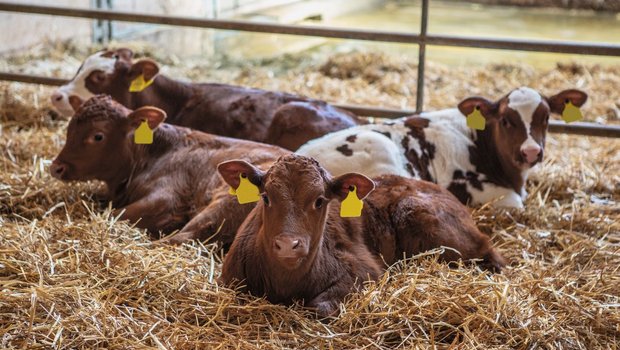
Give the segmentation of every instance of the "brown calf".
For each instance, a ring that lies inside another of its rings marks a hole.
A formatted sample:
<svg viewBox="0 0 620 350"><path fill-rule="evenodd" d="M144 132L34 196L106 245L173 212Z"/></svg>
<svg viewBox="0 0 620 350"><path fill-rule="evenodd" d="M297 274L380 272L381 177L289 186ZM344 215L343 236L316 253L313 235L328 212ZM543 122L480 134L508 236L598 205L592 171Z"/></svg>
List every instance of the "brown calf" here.
<svg viewBox="0 0 620 350"><path fill-rule="evenodd" d="M486 267L499 272L504 264L503 258L491 246L489 239L477 229L467 209L450 193L431 183L389 175L378 177L374 182L362 174L350 173L333 178L313 159L297 155L281 156L266 173L245 161L237 160L220 163L218 170L226 182L234 187L239 186L239 174L245 174L262 191L262 200L248 216L241 226L224 262L222 277L223 283L243 282L250 294L265 295L271 302L289 304L299 299L323 316L333 314L346 294L366 280L376 280L385 266L380 259L389 265L403 258L437 247L448 247L440 257L446 261L481 259ZM354 185L360 198L366 198L361 218L340 218L338 205L332 205L332 199L343 201Z"/></svg>
<svg viewBox="0 0 620 350"><path fill-rule="evenodd" d="M154 236L160 233L166 234L178 229L182 231L170 239L171 244L194 238L206 239L219 230L218 240L230 244L239 225L254 205L240 205L228 193L228 187L217 174L216 165L225 160L239 157L255 163L260 167L267 167L280 156L289 152L274 146L210 135L189 129L162 123L166 116L162 110L151 107L144 107L132 112L107 96L99 95L86 101L71 120L68 127L66 144L51 166L50 171L53 176L64 181L102 180L107 186L109 198L122 217L136 223L137 227L146 228ZM147 121L150 128L154 129L153 144L134 144L134 131L143 121Z"/></svg>
<svg viewBox="0 0 620 350"><path fill-rule="evenodd" d="M168 117L166 122L220 135L274 144L293 150L309 140L319 137L328 133L360 124L360 120L349 112L330 106L324 102L284 93L220 84L195 84L178 81L160 74L158 64L148 58L133 62L133 54L131 50L123 48L112 51L101 51L92 55L85 60L72 80L58 89L51 97L52 103L63 114L70 115L82 102L96 94L109 94L115 100L130 109L136 109L143 106L155 106L165 111ZM153 79L153 83L140 92L129 92L131 82L142 74L146 81Z"/></svg>

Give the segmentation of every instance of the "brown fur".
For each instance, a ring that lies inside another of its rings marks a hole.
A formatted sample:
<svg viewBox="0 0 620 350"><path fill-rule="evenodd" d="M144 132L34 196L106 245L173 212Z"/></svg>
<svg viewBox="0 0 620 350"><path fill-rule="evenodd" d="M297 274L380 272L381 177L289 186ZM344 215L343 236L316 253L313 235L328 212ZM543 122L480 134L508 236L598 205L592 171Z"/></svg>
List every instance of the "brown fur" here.
<svg viewBox="0 0 620 350"><path fill-rule="evenodd" d="M158 69L156 63L150 60L132 61L133 53L127 49L120 49L105 53L118 57L113 74L109 74L96 70L92 72L86 80L86 88L94 94L110 94L112 98L130 109L136 109L143 106L155 106L165 111L168 116L167 123L184 126L214 134L274 144L294 151L303 143L331 132L360 124L360 120L353 114L329 105L324 102L290 94L221 84L194 84L181 82L162 75L157 75L152 85L140 92L129 92L129 87L132 80L142 73L147 66L156 73Z"/></svg>
<svg viewBox="0 0 620 350"><path fill-rule="evenodd" d="M94 179L103 181L107 185L108 195L118 213L123 212L122 218L137 223L137 227L146 228L154 237L160 233L167 234L176 229L182 231L170 239L173 244L189 239L205 239L213 235L222 224L217 240L230 244L239 225L252 208L251 204L239 205L234 197L228 194L228 187L216 173L216 164L231 158L242 158L254 162L260 167L268 167L280 155L288 153L278 147L211 135L181 127L166 124L158 125L163 119L155 120L148 119L150 126L155 128L153 145L136 145L133 141L133 131L138 124L136 118L143 119L149 116L148 112L155 117L163 113L159 110L147 107L133 112L105 96L95 96L86 102L69 123L66 143L50 169L54 176L64 181L76 180L81 181ZM104 139L98 142L94 139L98 134Z"/></svg>
<svg viewBox="0 0 620 350"><path fill-rule="evenodd" d="M348 293L363 281L377 279L385 266L380 261L391 264L404 257L442 246L456 249L460 254L448 249L440 257L447 261L479 258L491 269L499 271L504 264L502 257L491 247L489 239L478 230L467 210L448 192L431 183L389 175L376 178L377 189L371 193L374 186L372 180L356 173L344 174L334 179L313 159L297 155L282 156L266 173L248 164L237 160L219 164L218 169L226 181L234 186L240 172L245 173L263 192L264 202L259 203L242 224L224 262L222 280L227 284L242 282L250 293L265 297L272 302L289 304L299 299L323 316L335 313L339 304ZM354 184L361 199L368 195L361 218L342 218L339 214L339 205ZM292 242L298 242L284 253L279 242ZM317 207L318 200L324 198L323 205Z"/></svg>

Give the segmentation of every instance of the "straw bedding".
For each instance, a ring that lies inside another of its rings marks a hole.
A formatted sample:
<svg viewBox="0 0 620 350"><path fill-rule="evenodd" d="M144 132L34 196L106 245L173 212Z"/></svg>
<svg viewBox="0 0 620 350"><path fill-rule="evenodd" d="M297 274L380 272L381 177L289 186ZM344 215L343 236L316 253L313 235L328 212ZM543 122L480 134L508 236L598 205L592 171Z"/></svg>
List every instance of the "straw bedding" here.
<svg viewBox="0 0 620 350"><path fill-rule="evenodd" d="M51 88L0 82L0 214L0 348L135 349L256 348L380 348L581 349L617 349L620 339L620 140L549 134L545 161L529 178L526 211L476 208L472 215L511 264L502 275L490 275L472 267L451 268L437 261L433 251L392 267L378 283L368 283L362 293L352 294L341 307L343 313L335 319L319 321L303 308L278 306L216 285L223 258L217 248L196 243L179 247L152 247L145 233L113 218L107 205L98 201L100 183L64 184L51 178L47 167L63 143L67 121L53 112L47 100ZM288 91L325 99L398 108L413 102L415 91L415 63L405 58L369 53L348 53L305 61L302 55L266 62L233 63L225 61L180 64L174 57L157 57L170 65L166 71L194 79L222 81ZM519 85L528 85L547 93L574 86L587 90L592 99L584 110L588 119L611 123L617 122L620 66L606 67L568 65L544 72L520 64L457 69L429 63L427 109L450 107L466 95L481 94L495 98ZM27 58L12 58L0 63L17 69L28 66L33 72L71 76L85 53L53 50L33 53ZM300 68L281 69L283 65Z"/></svg>

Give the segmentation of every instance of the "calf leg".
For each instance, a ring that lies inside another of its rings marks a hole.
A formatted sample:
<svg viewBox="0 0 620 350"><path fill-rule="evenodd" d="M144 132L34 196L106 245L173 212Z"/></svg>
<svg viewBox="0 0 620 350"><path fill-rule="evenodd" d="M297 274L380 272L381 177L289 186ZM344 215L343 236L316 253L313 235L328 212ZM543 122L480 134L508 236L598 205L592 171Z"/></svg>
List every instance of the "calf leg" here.
<svg viewBox="0 0 620 350"><path fill-rule="evenodd" d="M443 246L449 248L441 255L441 259L449 262L459 260L482 259L484 263L480 266L499 272L504 264L503 257L492 248L490 239L479 231L466 208L457 203L455 198L451 198L453 202L447 202L447 196L437 195L434 202L425 201L408 198L401 201L394 221L396 226L397 256L401 255L411 256L424 251Z"/></svg>
<svg viewBox="0 0 620 350"><path fill-rule="evenodd" d="M180 232L172 236L163 238L158 242L169 244L180 244L188 241L197 239L203 241L208 240L208 242L221 242L225 248L230 246L240 225L245 219L249 212L254 208L254 204L246 204L242 205L237 202L236 197L232 196L227 193L223 193L216 196L210 204L205 207L182 228Z"/></svg>
<svg viewBox="0 0 620 350"><path fill-rule="evenodd" d="M129 221L136 224L136 227L146 229L154 239L160 233L166 234L182 227L187 221L187 217L181 213L175 213L172 206L173 198L166 193L158 192L143 198L124 207L117 209L112 214L116 216L121 215L119 219Z"/></svg>

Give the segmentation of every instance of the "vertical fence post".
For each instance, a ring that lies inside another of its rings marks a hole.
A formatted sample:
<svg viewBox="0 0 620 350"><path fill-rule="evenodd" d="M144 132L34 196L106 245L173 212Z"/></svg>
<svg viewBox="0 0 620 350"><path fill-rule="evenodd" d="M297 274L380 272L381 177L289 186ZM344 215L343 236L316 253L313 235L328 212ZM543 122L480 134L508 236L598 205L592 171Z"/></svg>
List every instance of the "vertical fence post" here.
<svg viewBox="0 0 620 350"><path fill-rule="evenodd" d="M112 40L113 36L113 26L111 20L105 20L97 19L93 21L92 30L92 42L95 43L103 44L107 43ZM91 0L91 8L94 8L98 10L102 9L111 10L113 9L113 0Z"/></svg>
<svg viewBox="0 0 620 350"><path fill-rule="evenodd" d="M108 20L107 23L107 42L109 42L113 40L113 22L110 20ZM108 0L106 1L107 5L107 9L109 10L111 10L114 8L113 4L113 0Z"/></svg>
<svg viewBox="0 0 620 350"><path fill-rule="evenodd" d="M424 105L424 85L425 63L426 38L427 32L428 20L429 0L422 0L421 26L420 27L420 42L418 46L419 50L418 64L417 83L416 106L416 113L422 112Z"/></svg>

